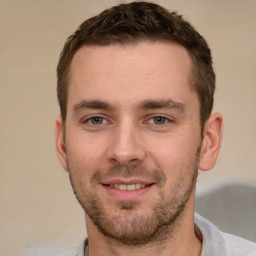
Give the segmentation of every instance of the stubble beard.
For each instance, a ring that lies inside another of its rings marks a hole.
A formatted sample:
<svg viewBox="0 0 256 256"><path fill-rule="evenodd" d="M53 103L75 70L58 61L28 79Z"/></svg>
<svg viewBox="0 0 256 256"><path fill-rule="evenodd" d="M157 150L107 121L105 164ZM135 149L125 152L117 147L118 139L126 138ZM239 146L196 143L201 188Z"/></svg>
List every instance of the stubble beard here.
<svg viewBox="0 0 256 256"><path fill-rule="evenodd" d="M152 177L156 181L156 185L160 187L164 186L166 179L164 174L159 170L151 170L138 166L126 167L118 166L114 166L108 170L97 170L91 180L91 188L85 191L81 182L75 178L69 164L69 176L74 193L78 201L84 210L101 234L125 245L134 246L139 246L151 243L163 242L168 237L173 236L178 229L180 224L184 210L188 202L195 187L198 171L198 161L200 149L199 148L194 159L187 170L179 170L180 174L176 183L170 190L169 198L165 198L160 192L158 196L158 200L152 208L151 212L143 215L138 215L135 210L140 207L140 201L123 201L113 204L113 207L118 207L119 210L117 215L114 213L108 214L105 210L105 202L95 192L96 184L106 177L110 177L115 174L127 177L131 176L140 177Z"/></svg>

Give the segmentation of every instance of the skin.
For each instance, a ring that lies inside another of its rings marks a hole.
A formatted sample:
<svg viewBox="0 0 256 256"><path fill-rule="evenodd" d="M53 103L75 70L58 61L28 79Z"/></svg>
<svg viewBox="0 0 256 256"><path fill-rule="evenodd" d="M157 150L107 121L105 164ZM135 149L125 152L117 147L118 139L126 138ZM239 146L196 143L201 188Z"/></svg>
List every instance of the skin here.
<svg viewBox="0 0 256 256"><path fill-rule="evenodd" d="M220 146L222 133L222 116L217 113L211 115L204 127L202 139L199 112L200 107L197 94L191 89L190 78L191 59L187 51L177 44L156 42L142 42L134 45L122 46L118 45L81 47L73 58L70 71L65 134L63 129L64 125L60 117L56 121L55 134L57 154L64 168L69 172L74 190L80 202L89 214L93 204L90 201L99 203L105 219L115 232L131 232L133 220L138 220L141 230L146 223L150 224L153 209L157 204L166 205L175 212L175 204L184 204L177 217L164 229L165 235L155 243L150 240L139 245L123 243L112 237L104 235L96 226L92 218L85 214L89 243L88 251L91 256L100 255L200 255L201 242L195 233L193 218L195 190L195 178L197 174L197 168L208 171L215 163ZM122 191L105 186L112 183L147 183L149 187L133 191ZM118 219L118 225L114 222L113 218ZM159 176L153 174L156 169Z"/></svg>

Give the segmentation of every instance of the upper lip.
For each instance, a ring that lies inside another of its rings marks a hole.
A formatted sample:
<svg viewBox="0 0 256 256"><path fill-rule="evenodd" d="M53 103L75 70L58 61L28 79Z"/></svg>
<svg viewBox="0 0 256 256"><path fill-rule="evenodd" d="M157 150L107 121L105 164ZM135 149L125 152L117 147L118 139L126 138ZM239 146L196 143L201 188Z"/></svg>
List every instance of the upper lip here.
<svg viewBox="0 0 256 256"><path fill-rule="evenodd" d="M131 177L133 178L111 178L106 180L101 183L106 185L115 184L123 184L127 185L134 184L143 184L147 185L155 183L155 182L148 180L144 180L146 179Z"/></svg>

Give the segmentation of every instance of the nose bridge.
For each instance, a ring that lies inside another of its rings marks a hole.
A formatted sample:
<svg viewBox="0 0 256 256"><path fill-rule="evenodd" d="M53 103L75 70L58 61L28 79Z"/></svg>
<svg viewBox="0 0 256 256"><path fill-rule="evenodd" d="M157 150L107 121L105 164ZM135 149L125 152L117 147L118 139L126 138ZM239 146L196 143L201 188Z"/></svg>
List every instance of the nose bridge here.
<svg viewBox="0 0 256 256"><path fill-rule="evenodd" d="M141 139L139 135L139 129L131 118L123 118L116 127L114 131L112 142L110 146L109 153L109 157L112 162L118 163L123 165L132 164L138 163L143 161L145 157L145 152L142 144L141 143Z"/></svg>

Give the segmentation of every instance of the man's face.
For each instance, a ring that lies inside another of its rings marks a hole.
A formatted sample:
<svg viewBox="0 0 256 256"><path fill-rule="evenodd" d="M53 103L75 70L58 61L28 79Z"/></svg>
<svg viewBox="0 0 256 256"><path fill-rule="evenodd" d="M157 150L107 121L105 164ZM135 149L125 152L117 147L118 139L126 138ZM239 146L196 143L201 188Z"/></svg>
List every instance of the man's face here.
<svg viewBox="0 0 256 256"><path fill-rule="evenodd" d="M167 43L154 43L144 42L133 45L123 46L119 45L86 47L81 48L75 55L71 65L67 107L67 116L65 126L65 138L67 166L74 191L79 201L92 221L102 233L117 239L126 244L142 244L152 238L165 227L173 225L180 214L186 209L187 204L193 204L193 198L189 196L194 192L198 163L200 157L201 133L198 96L191 88L189 76L191 65L191 60L186 50L179 45Z"/></svg>

